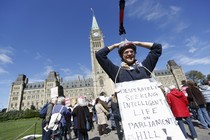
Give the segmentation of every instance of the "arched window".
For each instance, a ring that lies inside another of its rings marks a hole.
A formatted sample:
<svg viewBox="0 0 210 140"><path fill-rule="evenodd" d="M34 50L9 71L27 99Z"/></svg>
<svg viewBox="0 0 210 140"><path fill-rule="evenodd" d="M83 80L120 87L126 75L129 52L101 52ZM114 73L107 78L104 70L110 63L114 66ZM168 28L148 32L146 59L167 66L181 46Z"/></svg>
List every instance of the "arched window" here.
<svg viewBox="0 0 210 140"><path fill-rule="evenodd" d="M101 79L100 78L99 83L102 88L104 86L104 82L103 79Z"/></svg>

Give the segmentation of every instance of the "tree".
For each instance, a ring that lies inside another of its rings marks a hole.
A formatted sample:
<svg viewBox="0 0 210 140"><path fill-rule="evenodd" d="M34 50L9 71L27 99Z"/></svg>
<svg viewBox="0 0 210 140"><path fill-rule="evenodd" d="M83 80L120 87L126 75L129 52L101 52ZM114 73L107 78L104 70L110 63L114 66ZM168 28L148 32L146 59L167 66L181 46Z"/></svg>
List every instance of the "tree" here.
<svg viewBox="0 0 210 140"><path fill-rule="evenodd" d="M7 108L3 108L1 112L6 112Z"/></svg>
<svg viewBox="0 0 210 140"><path fill-rule="evenodd" d="M35 106L33 105L32 104L30 109L32 110L36 110Z"/></svg>
<svg viewBox="0 0 210 140"><path fill-rule="evenodd" d="M207 80L210 80L210 74L207 75Z"/></svg>
<svg viewBox="0 0 210 140"><path fill-rule="evenodd" d="M185 74L188 80L192 80L197 83L198 82L201 80L205 79L205 74L204 76L201 72L194 70L192 70L190 71Z"/></svg>

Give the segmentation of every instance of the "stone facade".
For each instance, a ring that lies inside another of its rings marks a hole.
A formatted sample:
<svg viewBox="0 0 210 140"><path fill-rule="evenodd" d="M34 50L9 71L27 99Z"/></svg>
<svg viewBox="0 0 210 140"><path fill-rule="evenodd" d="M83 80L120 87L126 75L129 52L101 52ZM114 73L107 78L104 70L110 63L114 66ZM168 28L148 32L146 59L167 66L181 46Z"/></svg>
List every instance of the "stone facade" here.
<svg viewBox="0 0 210 140"><path fill-rule="evenodd" d="M186 77L184 71L183 71L181 66L178 66L174 60L169 60L166 66L167 66L167 69L161 70L156 70L153 72L155 76L157 81L161 83L164 87L169 87L170 85L174 85L179 89L181 86L181 82L182 80L186 80Z"/></svg>
<svg viewBox="0 0 210 140"><path fill-rule="evenodd" d="M93 16L92 27L90 33L90 52L92 67L92 78L87 79L78 77L78 79L70 81L62 81L58 73L54 71L50 72L46 80L42 82L28 83L28 78L23 74L18 75L17 79L13 82L11 86L10 93L8 101L8 106L7 111L14 110L24 110L33 106L37 109L40 109L46 102L50 101L50 89L59 85L63 86L64 92L65 97L69 97L73 106L76 102L76 99L80 96L85 96L89 101L93 100L103 91L109 96L114 93L114 84L108 76L103 70L100 66L95 58L95 52L104 47L104 38L102 32L99 27L96 20L95 16ZM179 88L182 80L186 80L185 75L181 67L176 64L174 60L169 60L167 65L167 69L161 70L157 70L153 72L157 81L161 82L163 86L175 85Z"/></svg>

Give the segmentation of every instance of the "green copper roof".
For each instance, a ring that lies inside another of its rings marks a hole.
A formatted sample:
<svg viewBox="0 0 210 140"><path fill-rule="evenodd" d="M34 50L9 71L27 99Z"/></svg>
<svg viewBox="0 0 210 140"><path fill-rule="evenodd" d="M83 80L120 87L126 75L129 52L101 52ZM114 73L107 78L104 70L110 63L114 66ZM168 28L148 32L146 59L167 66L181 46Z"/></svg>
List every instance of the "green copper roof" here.
<svg viewBox="0 0 210 140"><path fill-rule="evenodd" d="M92 30L99 29L99 27L96 20L95 16L93 16L92 25Z"/></svg>
<svg viewBox="0 0 210 140"><path fill-rule="evenodd" d="M92 28L92 30L99 29L99 27L94 14L94 11L91 9L93 13L92 26L91 30Z"/></svg>

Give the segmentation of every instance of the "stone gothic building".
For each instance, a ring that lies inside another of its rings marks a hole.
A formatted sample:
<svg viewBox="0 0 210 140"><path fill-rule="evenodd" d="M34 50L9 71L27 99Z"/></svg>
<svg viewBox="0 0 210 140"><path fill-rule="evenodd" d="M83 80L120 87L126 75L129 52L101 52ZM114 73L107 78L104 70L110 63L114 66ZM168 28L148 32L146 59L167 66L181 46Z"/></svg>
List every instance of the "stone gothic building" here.
<svg viewBox="0 0 210 140"><path fill-rule="evenodd" d="M85 78L78 77L78 79L70 81L62 81L58 73L53 71L49 73L48 77L42 82L28 83L28 78L23 74L18 75L17 79L12 83L9 96L8 103L7 111L14 110L24 110L33 106L37 109L40 109L46 102L50 101L50 89L57 86L62 85L64 90L64 96L70 98L72 106L76 101L79 96L84 96L91 101L95 99L100 93L100 92L104 91L108 96L114 93L114 84L108 76L103 70L100 66L95 58L95 52L104 47L104 37L97 23L95 16L93 16L92 22L92 26L90 32L90 52L92 67L92 78L85 79ZM167 65L167 69L161 70L157 70L153 72L157 80L163 84L163 86L169 86L173 84L179 88L182 80L186 80L185 75L181 67L176 64L174 60L169 60Z"/></svg>

